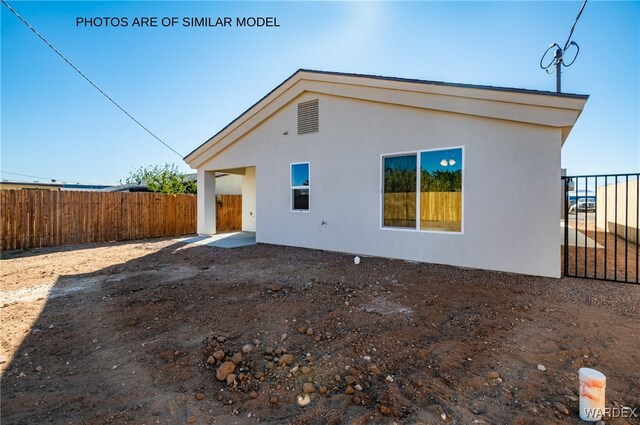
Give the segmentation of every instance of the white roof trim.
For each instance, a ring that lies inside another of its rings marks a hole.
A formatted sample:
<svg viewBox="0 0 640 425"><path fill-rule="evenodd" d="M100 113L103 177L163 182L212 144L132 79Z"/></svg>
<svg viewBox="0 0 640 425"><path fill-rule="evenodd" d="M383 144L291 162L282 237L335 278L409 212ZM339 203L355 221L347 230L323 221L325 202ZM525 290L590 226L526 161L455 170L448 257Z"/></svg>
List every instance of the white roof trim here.
<svg viewBox="0 0 640 425"><path fill-rule="evenodd" d="M562 129L562 143L565 140L583 109L588 96L560 95L550 93L485 87L456 85L352 75L327 73L301 70L293 75L243 114L218 133L185 157L185 161L193 168L197 168L266 120L272 115L306 91L328 95L410 107L443 111L553 127Z"/></svg>

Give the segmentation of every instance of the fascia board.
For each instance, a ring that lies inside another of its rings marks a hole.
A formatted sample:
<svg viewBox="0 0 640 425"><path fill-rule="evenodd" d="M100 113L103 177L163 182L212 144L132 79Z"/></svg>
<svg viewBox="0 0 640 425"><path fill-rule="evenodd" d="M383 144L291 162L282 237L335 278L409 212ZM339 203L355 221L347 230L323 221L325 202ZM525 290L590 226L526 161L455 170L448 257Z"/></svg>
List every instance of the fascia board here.
<svg viewBox="0 0 640 425"><path fill-rule="evenodd" d="M507 92L483 89L380 80L363 77L353 77L300 71L292 76L279 87L247 111L238 119L186 157L185 161L193 168L197 168L250 131L304 92L312 92L340 97L377 102L401 106L435 110L554 127L563 129L563 142L579 116L586 102L586 98L565 97L515 92Z"/></svg>

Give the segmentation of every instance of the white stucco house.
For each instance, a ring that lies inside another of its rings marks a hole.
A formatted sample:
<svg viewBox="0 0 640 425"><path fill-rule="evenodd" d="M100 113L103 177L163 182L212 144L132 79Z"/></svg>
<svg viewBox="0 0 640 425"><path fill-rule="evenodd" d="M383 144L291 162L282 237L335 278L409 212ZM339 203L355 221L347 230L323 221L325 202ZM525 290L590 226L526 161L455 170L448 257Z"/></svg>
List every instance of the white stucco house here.
<svg viewBox="0 0 640 425"><path fill-rule="evenodd" d="M307 70L299 70L184 159L198 174L198 234L215 234L215 172L242 175L243 230L255 232L257 242L295 246L545 276L560 277L561 263L559 238L561 149L589 96Z"/></svg>

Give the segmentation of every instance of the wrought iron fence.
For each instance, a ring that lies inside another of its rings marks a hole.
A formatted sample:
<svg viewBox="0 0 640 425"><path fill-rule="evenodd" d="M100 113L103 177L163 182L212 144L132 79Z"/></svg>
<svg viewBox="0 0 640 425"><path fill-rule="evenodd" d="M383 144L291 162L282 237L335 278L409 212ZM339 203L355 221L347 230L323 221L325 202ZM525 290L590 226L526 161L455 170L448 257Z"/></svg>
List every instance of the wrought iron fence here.
<svg viewBox="0 0 640 425"><path fill-rule="evenodd" d="M640 207L640 173L625 174L563 176L564 197L563 220L564 231L563 238L563 267L565 276L634 283L639 284L639 266L638 255Z"/></svg>

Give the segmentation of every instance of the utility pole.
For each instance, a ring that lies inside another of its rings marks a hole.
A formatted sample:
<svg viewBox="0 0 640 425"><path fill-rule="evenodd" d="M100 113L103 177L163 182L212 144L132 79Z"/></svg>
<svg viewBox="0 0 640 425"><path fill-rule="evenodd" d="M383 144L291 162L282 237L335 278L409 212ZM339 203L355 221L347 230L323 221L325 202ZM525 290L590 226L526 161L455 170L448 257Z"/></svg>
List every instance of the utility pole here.
<svg viewBox="0 0 640 425"><path fill-rule="evenodd" d="M548 48L540 59L540 67L550 74L554 72L556 73L556 92L561 93L561 74L562 66L567 67L571 66L575 61L579 53L580 48L576 42L571 40L575 27L588 1L586 0L583 3L581 8L575 19L570 31L569 36L565 43L564 48L555 43L548 47ZM566 52L572 46L576 46L576 53L572 60L567 64L564 59ZM554 47L556 47L553 58L547 65L543 65L544 60L547 55ZM552 65L556 68L552 69Z"/></svg>

